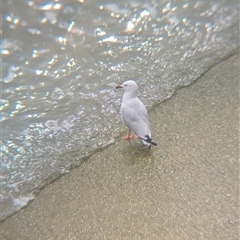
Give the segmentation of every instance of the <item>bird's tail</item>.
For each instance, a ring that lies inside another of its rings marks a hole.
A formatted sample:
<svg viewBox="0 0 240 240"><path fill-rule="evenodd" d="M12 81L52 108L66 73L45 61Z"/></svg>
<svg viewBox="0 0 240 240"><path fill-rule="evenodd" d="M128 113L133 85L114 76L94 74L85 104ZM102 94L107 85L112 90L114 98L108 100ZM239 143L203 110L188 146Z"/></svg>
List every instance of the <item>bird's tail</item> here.
<svg viewBox="0 0 240 240"><path fill-rule="evenodd" d="M151 147L151 145L156 146L158 145L154 142L153 143L152 139L147 135L146 134L144 138L141 138L144 142L148 143L149 150Z"/></svg>

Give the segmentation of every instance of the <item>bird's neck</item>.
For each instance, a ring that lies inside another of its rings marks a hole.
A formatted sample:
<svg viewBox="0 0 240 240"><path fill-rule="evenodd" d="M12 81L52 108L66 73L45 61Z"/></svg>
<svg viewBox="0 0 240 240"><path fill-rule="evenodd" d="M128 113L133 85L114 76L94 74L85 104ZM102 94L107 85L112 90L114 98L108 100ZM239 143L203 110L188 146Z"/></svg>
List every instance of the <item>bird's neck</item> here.
<svg viewBox="0 0 240 240"><path fill-rule="evenodd" d="M125 92L123 96L123 100L125 100L132 99L137 97L137 92Z"/></svg>

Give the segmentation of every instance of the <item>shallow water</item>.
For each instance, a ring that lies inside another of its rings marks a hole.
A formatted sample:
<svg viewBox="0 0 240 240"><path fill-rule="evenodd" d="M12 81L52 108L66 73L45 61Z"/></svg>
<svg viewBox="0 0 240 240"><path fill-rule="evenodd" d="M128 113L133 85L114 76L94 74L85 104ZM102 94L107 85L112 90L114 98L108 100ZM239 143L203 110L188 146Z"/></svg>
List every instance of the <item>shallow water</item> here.
<svg viewBox="0 0 240 240"><path fill-rule="evenodd" d="M230 55L239 47L238 34L238 1L161 1L124 1L120 3L108 1L43 1L39 2L22 0L16 1L10 0L2 2L3 36L1 44L3 57L2 70L2 96L1 103L2 117L2 160L1 164L2 172L1 178L2 182L1 199L3 208L2 219L25 206L35 195L39 189L63 174L68 173L71 168L79 165L91 153L113 142L115 137L122 133L124 129L119 112L122 93L114 89L115 85L127 79L136 79L140 89L140 98L149 107L171 97L178 88L192 83L213 65Z"/></svg>

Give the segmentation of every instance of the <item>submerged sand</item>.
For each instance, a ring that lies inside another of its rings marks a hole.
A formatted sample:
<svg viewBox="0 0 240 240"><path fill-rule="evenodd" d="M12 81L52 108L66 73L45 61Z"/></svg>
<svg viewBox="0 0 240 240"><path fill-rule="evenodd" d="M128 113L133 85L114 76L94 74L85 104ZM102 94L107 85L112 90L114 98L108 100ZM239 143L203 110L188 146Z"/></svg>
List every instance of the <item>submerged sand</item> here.
<svg viewBox="0 0 240 240"><path fill-rule="evenodd" d="M150 151L137 140L127 141L117 139L115 143L101 152L95 154L78 168L46 187L27 208L8 218L1 225L2 239L24 240L49 239L158 239L239 239L239 157L238 153L239 141L238 137L239 77L239 55L237 54L211 68L203 77L190 86L182 89L169 100L159 105L150 112L153 136L158 145Z"/></svg>

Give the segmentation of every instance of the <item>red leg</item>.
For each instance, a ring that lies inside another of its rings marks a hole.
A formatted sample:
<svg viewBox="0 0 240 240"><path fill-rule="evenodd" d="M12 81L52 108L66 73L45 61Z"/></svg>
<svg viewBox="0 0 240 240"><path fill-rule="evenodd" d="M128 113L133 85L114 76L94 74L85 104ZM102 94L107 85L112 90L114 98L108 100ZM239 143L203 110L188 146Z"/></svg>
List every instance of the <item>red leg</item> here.
<svg viewBox="0 0 240 240"><path fill-rule="evenodd" d="M128 140L131 139L130 133L131 131L129 128L128 133L127 135L123 137L124 140Z"/></svg>
<svg viewBox="0 0 240 240"><path fill-rule="evenodd" d="M123 137L124 140L137 139L139 138L139 136L135 134L135 135L132 136L130 135L131 131L129 128L127 135Z"/></svg>
<svg viewBox="0 0 240 240"><path fill-rule="evenodd" d="M139 137L136 133L132 138L137 139L139 139Z"/></svg>

